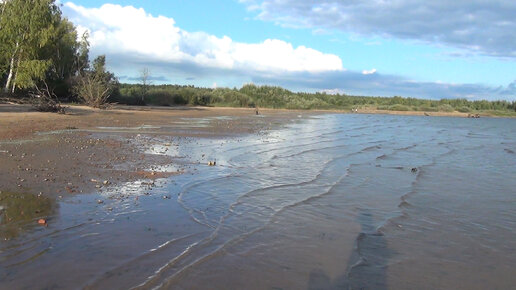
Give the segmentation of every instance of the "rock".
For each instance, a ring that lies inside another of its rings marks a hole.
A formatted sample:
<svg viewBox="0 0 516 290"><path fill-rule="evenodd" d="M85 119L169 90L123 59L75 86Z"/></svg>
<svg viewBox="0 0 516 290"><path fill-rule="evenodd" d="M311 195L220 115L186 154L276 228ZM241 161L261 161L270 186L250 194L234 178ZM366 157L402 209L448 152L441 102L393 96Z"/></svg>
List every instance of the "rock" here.
<svg viewBox="0 0 516 290"><path fill-rule="evenodd" d="M97 199L97 204L102 204L105 202L99 199L98 201Z"/></svg>
<svg viewBox="0 0 516 290"><path fill-rule="evenodd" d="M48 222L44 219L39 219L38 222L38 224L42 225L46 225L47 223Z"/></svg>
<svg viewBox="0 0 516 290"><path fill-rule="evenodd" d="M419 170L417 168L413 168L412 167L411 172L415 173Z"/></svg>

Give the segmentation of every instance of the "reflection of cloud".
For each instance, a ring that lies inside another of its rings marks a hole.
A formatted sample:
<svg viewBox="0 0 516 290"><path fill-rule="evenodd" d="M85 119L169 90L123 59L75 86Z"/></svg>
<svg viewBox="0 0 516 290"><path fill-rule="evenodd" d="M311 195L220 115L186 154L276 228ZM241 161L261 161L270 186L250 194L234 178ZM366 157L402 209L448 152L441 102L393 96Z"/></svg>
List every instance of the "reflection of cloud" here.
<svg viewBox="0 0 516 290"><path fill-rule="evenodd" d="M98 8L87 8L68 2L64 4L63 11L79 28L90 32L90 41L94 52L102 51L108 54L116 54L127 59L133 58L137 59L156 60L170 64L179 64L186 63L213 68L226 69L235 69L257 71L285 71L289 72L302 71L317 72L342 70L342 61L338 56L324 53L304 46L295 47L291 44L281 40L273 39L268 39L260 43L244 43L236 42L226 36L221 38L202 32L190 32L180 29L172 18L161 16L155 17L145 12L142 8L138 9L131 6L122 6L110 4L106 4Z"/></svg>
<svg viewBox="0 0 516 290"><path fill-rule="evenodd" d="M268 21L272 21L284 26L310 28L317 30L324 29L335 29L370 36L374 35L418 40L440 44L445 44L480 53L497 56L516 57L516 39L513 34L516 29L516 2L512 0L494 0L490 1L478 0L452 2L445 0L423 1L406 0L390 1L346 1L324 0L246 0L240 1L258 13L258 18Z"/></svg>

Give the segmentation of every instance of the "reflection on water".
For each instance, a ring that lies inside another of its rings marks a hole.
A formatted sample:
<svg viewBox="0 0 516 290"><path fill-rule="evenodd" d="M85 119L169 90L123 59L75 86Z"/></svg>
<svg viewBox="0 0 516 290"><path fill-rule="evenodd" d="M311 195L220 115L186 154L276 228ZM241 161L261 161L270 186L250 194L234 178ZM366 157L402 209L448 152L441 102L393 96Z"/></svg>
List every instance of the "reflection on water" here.
<svg viewBox="0 0 516 290"><path fill-rule="evenodd" d="M80 195L63 201L49 226L0 244L0 288L49 287L108 289L114 288L215 289L413 289L424 288L471 289L510 288L515 284L516 248L516 166L516 121L507 119L473 119L367 115L324 115L261 135L233 138L200 138L164 139L162 145L149 148L150 153L171 155L185 170L185 174L170 177L165 181L132 183L113 188L102 195ZM32 256L31 263L16 263ZM207 166L210 160L217 160L217 166Z"/></svg>
<svg viewBox="0 0 516 290"><path fill-rule="evenodd" d="M54 207L52 202L49 198L36 196L31 194L23 193L13 193L0 191L0 239L7 240L18 237L24 230L28 230L38 224L38 219L42 218L46 218L51 215Z"/></svg>

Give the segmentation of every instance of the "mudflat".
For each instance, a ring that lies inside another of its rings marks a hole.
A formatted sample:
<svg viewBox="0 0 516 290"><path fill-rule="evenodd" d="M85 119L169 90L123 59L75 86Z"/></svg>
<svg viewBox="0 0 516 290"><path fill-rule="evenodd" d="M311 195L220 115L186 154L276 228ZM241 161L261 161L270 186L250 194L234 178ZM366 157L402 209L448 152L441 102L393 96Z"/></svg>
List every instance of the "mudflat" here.
<svg viewBox="0 0 516 290"><path fill-rule="evenodd" d="M0 190L15 192L23 192L61 198L65 195L101 190L105 186L136 179L154 179L182 173L184 169L166 170L157 170L172 163L172 159L152 154L146 154L145 150L153 144L155 138L159 137L161 144L165 138L179 146L180 139L190 137L217 137L253 133L282 124L297 117L300 112L283 110L261 110L257 118L255 109L194 107L139 107L115 106L107 110L94 109L83 106L69 106L64 114L47 113L33 111L31 107L23 105L0 104Z"/></svg>
<svg viewBox="0 0 516 290"><path fill-rule="evenodd" d="M336 114L300 111L260 110L260 116L250 109L179 108L134 108L116 107L105 112L74 106L69 115L41 114L16 107L17 112L3 113L2 124L0 209L0 288L124 289L286 289L508 289L515 284L515 212L516 124L513 119L436 117L376 114Z"/></svg>

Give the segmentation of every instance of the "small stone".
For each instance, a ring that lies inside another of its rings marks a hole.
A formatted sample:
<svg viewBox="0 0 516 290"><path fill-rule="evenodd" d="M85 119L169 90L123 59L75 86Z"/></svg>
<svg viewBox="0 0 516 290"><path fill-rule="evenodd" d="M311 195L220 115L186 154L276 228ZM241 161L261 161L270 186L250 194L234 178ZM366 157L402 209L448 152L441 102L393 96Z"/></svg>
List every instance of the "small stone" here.
<svg viewBox="0 0 516 290"><path fill-rule="evenodd" d="M100 204L104 203L105 202L99 199L98 201L97 199L97 203Z"/></svg>
<svg viewBox="0 0 516 290"><path fill-rule="evenodd" d="M46 225L47 223L48 222L44 219L39 219L38 222L38 224L42 225Z"/></svg>

